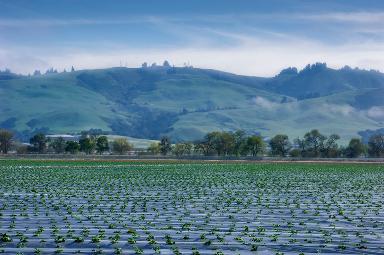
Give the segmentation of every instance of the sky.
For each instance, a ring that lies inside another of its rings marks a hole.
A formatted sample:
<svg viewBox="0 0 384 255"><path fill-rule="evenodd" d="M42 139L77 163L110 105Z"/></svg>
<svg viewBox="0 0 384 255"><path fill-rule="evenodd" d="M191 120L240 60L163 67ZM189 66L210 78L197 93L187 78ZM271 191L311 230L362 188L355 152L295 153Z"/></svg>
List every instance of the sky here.
<svg viewBox="0 0 384 255"><path fill-rule="evenodd" d="M13 72L26 74L38 70L44 71L51 67L60 71L64 69L68 70L73 66L77 69L105 68L118 66L137 67L144 62L161 64L165 60L176 66L182 66L186 63L195 67L216 69L245 75L264 76L272 76L278 73L281 69L292 66L302 68L309 63L326 62L330 67L339 68L347 66L384 71L384 0L243 0L148 0L144 1L120 0L0 0L0 69L10 68Z"/></svg>

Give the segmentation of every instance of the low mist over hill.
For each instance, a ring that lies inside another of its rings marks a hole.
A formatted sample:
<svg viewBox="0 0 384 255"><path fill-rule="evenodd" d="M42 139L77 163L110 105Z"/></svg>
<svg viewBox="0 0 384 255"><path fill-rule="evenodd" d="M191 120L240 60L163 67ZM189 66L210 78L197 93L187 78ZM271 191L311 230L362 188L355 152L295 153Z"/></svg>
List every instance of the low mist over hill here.
<svg viewBox="0 0 384 255"><path fill-rule="evenodd" d="M287 134L292 138L303 135L308 130L316 128L326 134L339 133L344 140L358 136L359 132L384 128L384 74L376 71L368 71L346 67L338 70L329 68L324 64L317 63L300 70L289 68L270 78L243 76L213 70L185 67L160 66L140 68L127 68L123 67L94 70L86 70L58 73L52 71L44 75L23 76L13 74L7 71L0 73L0 127L17 131L20 136L39 131L50 133L70 133L96 128L116 134L141 138L156 139L163 135L169 135L174 141L199 139L208 132L214 130L230 130L243 129L249 133L258 133L265 136L281 133Z"/></svg>

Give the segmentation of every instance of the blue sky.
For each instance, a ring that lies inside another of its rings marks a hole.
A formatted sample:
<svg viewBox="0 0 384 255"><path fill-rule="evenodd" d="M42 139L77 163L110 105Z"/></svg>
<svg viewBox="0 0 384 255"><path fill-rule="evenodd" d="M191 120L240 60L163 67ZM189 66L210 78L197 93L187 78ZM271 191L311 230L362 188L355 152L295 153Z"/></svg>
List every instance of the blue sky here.
<svg viewBox="0 0 384 255"><path fill-rule="evenodd" d="M267 76L275 75L279 70L288 66L302 67L309 63L318 62L327 62L329 66L337 68L347 65L384 71L384 0L323 0L319 1L303 0L239 0L235 1L215 0L172 1L168 0L127 1L67 0L0 0L0 69L7 67L16 72L27 73L37 69L44 70L52 66L60 70L74 66L78 69L91 68L102 68L122 65L131 67L138 66L144 61L161 63L165 59L178 66L189 63L197 67L218 69L241 74Z"/></svg>

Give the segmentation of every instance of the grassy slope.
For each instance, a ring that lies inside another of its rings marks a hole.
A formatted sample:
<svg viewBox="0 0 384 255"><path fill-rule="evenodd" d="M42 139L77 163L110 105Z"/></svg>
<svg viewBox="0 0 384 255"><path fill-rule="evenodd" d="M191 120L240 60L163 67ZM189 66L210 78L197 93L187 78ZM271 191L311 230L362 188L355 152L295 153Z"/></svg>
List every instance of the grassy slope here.
<svg viewBox="0 0 384 255"><path fill-rule="evenodd" d="M0 95L2 99L2 104L0 105L1 121L14 117L18 117L15 124L17 130L23 130L31 128L43 127L47 127L56 132L64 132L88 129L91 128L101 128L104 130L109 130L108 123L102 118L112 118L118 115L110 110L113 104L101 95L78 86L76 86L76 81L72 74L57 75L47 76L45 79L37 77L28 77L21 79L6 81L0 81ZM26 124L34 119L35 124L30 127Z"/></svg>
<svg viewBox="0 0 384 255"><path fill-rule="evenodd" d="M322 109L320 105L312 105L310 101L305 103L291 103L299 109L293 111L285 110L269 110L254 106L249 108L241 109L217 111L206 113L192 113L184 116L174 124L171 135L175 137L185 138L202 135L209 131L216 130L232 130L240 126L244 129L250 132L258 131L264 136L271 136L278 133L288 134L292 138L300 137L309 130L315 128L326 134L336 133L341 135L344 144L349 138L358 137L357 131L367 129L375 129L380 128L380 124L366 117L360 115L326 112L330 109Z"/></svg>
<svg viewBox="0 0 384 255"><path fill-rule="evenodd" d="M209 79L208 77L199 77L191 76L189 77L184 77L181 79L169 79L158 82L156 90L150 92L135 99L136 103L152 108L160 109L168 111L179 112L184 108L189 111L192 112L206 109L210 107L219 108L243 108L249 106L251 97L260 96L270 99L268 100L281 100L282 96L268 92L229 82Z"/></svg>

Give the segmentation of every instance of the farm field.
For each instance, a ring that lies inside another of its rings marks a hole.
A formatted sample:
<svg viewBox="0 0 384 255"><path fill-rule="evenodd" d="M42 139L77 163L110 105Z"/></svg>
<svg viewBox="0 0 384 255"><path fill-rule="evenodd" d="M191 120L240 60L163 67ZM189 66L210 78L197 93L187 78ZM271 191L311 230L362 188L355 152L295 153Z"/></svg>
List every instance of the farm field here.
<svg viewBox="0 0 384 255"><path fill-rule="evenodd" d="M384 254L384 165L374 164L274 163L172 162L165 161L137 162L0 160L0 253L13 254L241 254Z"/></svg>

